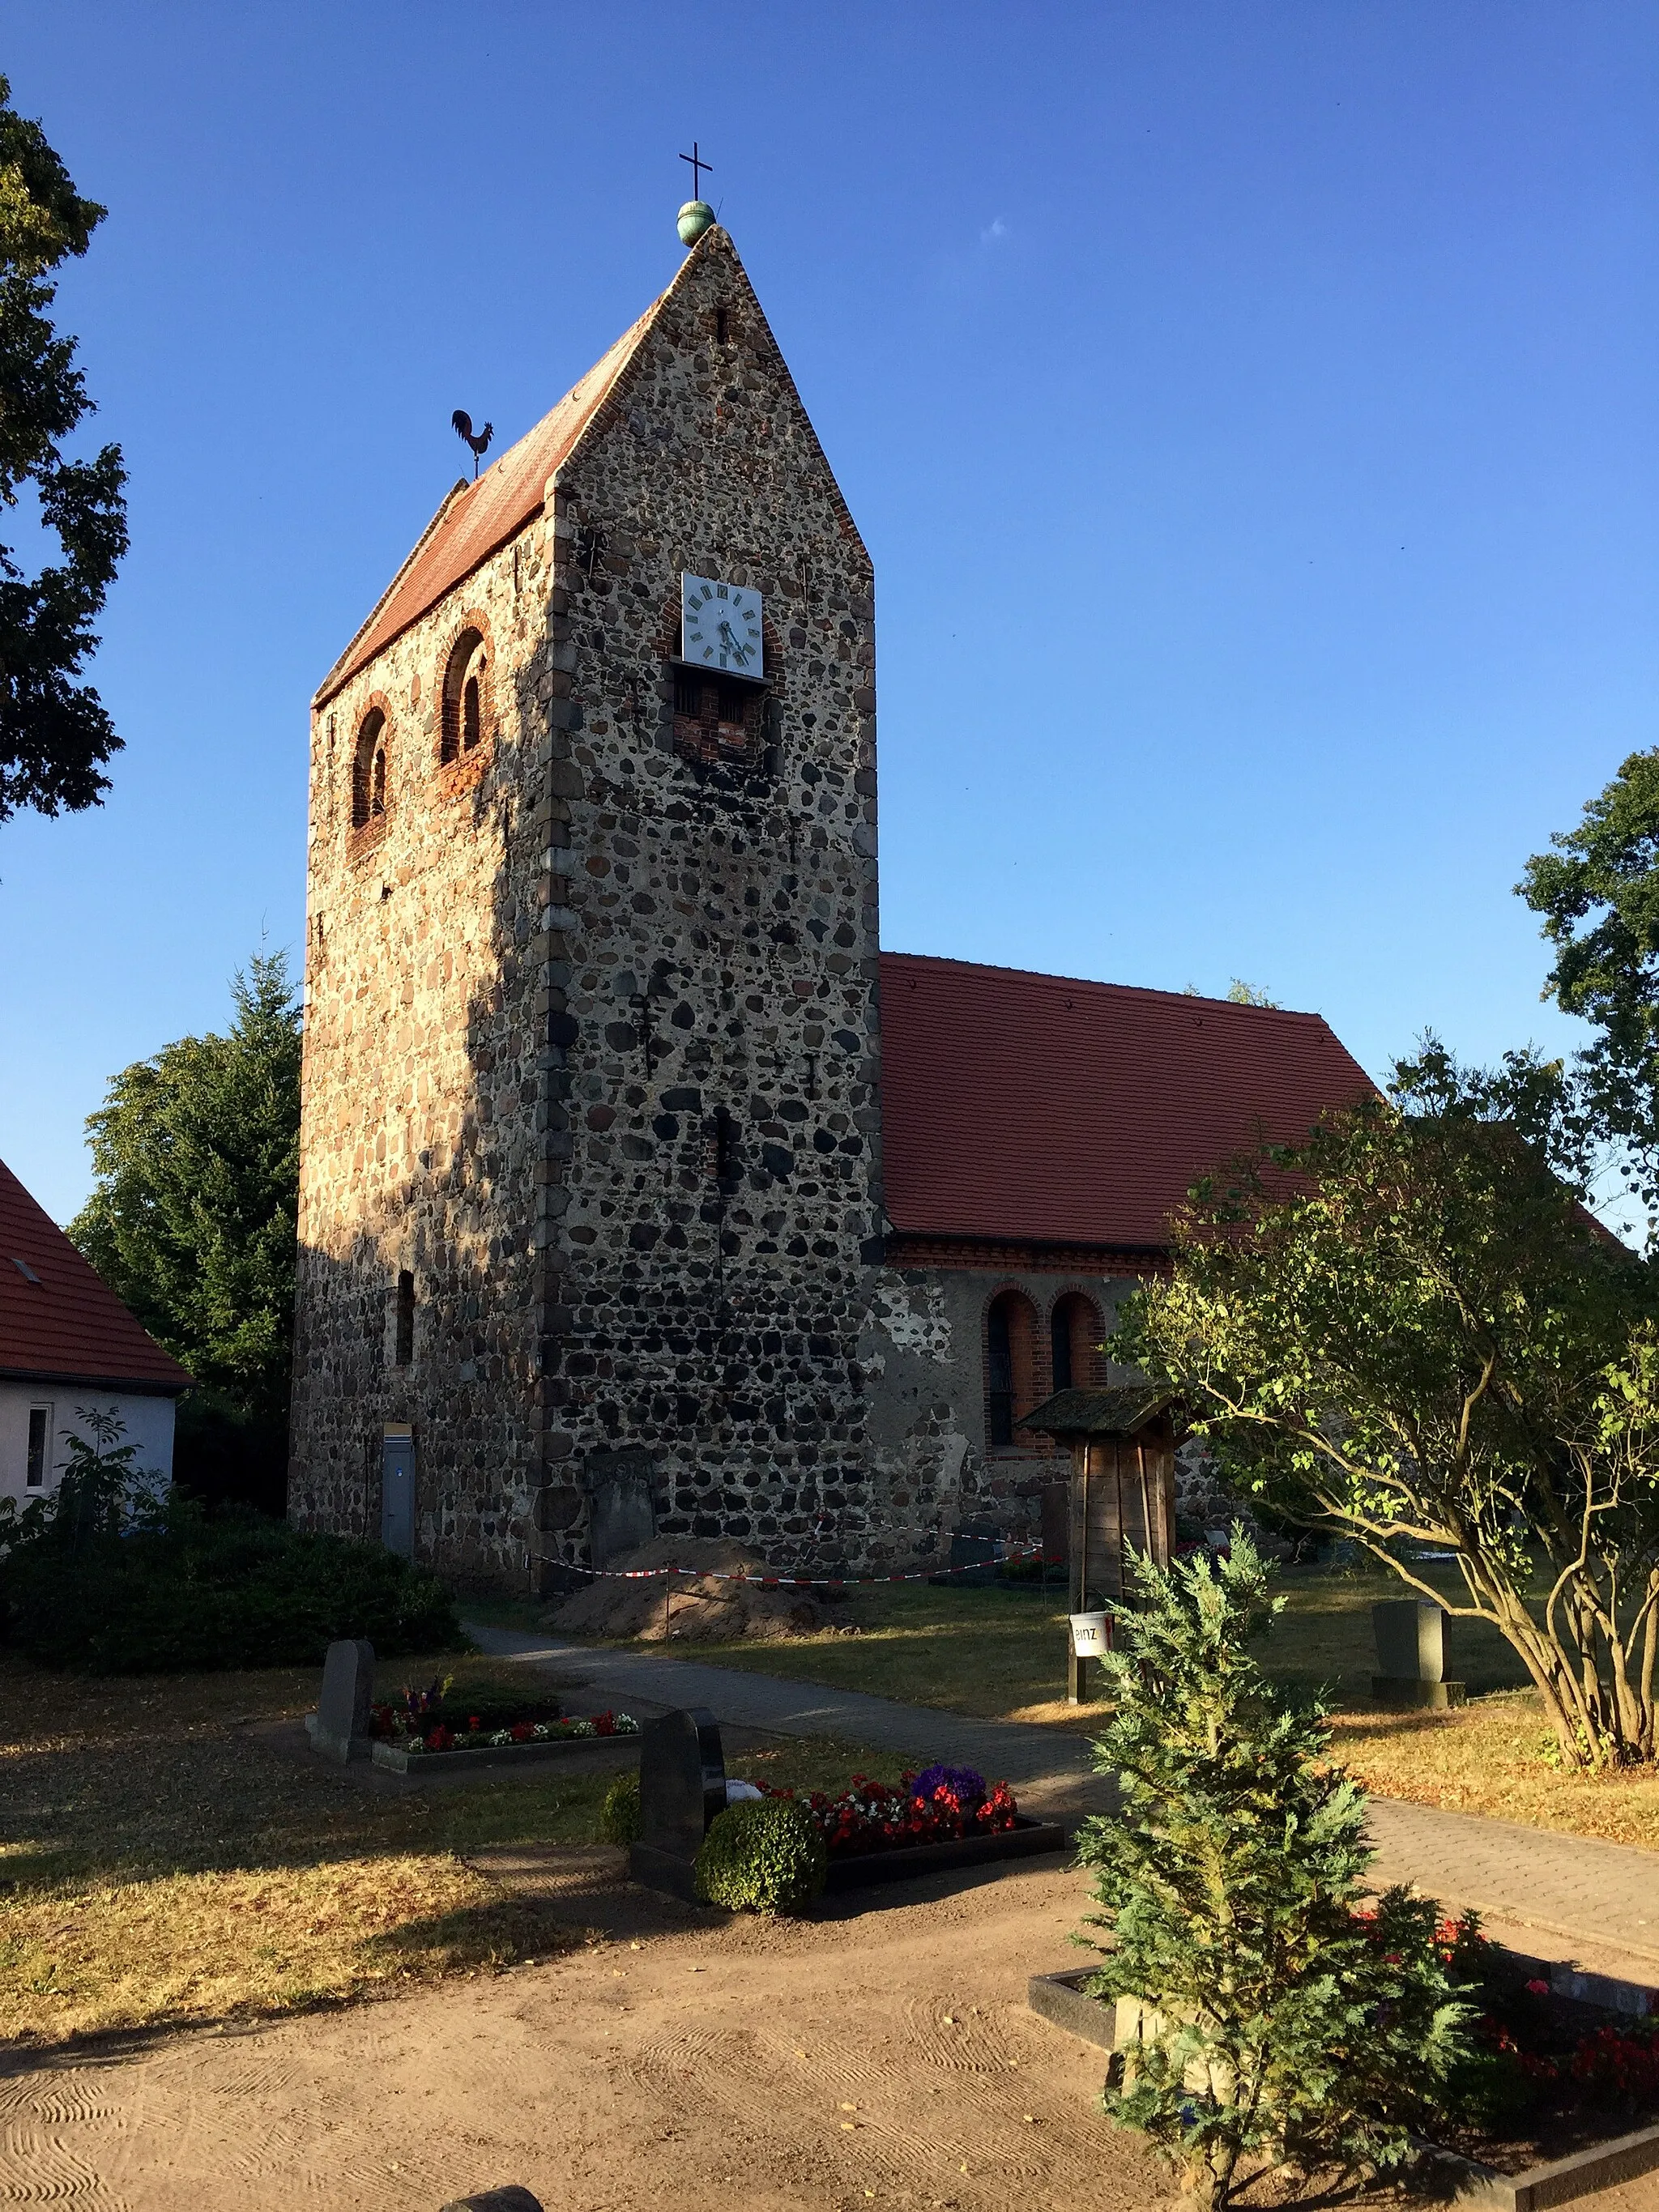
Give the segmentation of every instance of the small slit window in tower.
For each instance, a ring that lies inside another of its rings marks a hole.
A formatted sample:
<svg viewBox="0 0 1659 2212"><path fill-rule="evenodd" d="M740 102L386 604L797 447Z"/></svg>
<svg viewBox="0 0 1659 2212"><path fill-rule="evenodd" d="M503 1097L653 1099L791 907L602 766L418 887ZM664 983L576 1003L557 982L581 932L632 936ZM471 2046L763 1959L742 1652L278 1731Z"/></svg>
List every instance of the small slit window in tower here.
<svg viewBox="0 0 1659 2212"><path fill-rule="evenodd" d="M718 343L726 344L729 337L729 312L725 307L720 307L715 312L716 337Z"/></svg>
<svg viewBox="0 0 1659 2212"><path fill-rule="evenodd" d="M413 1273L406 1270L399 1272L397 1285L395 1325L394 1365L405 1368L412 1363L415 1311L415 1283Z"/></svg>

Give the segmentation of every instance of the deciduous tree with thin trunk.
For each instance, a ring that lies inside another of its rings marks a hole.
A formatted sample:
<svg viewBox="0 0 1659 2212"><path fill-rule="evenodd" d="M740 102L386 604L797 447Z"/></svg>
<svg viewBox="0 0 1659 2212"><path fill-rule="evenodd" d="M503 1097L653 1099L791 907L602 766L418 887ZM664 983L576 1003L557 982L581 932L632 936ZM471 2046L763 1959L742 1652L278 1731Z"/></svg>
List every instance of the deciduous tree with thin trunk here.
<svg viewBox="0 0 1659 2212"><path fill-rule="evenodd" d="M1466 1073L1435 1045L1397 1070L1394 1092L1328 1116L1303 1145L1267 1146L1197 1188L1176 1224L1172 1273L1146 1286L1126 1314L1123 1352L1182 1391L1227 1482L1302 1525L1352 1538L1400 1579L1455 1616L1490 1621L1515 1650L1541 1697L1565 1762L1581 1768L1648 1761L1656 1755L1655 1665L1659 1649L1659 1310L1654 1267L1602 1230L1560 1166L1572 1141L1551 1142L1573 1107L1559 1071L1517 1056L1498 1078ZM1462 1602L1444 1601L1412 1559L1415 1547L1451 1552L1463 1587Z"/></svg>

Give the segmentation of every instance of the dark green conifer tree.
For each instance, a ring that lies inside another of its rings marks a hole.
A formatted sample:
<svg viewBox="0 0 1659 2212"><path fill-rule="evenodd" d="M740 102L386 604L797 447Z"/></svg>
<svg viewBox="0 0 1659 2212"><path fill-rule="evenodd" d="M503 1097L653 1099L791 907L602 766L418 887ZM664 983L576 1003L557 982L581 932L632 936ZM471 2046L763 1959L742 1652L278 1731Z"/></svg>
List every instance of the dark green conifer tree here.
<svg viewBox="0 0 1659 2212"><path fill-rule="evenodd" d="M1239 1531L1229 1560L1200 1554L1166 1571L1137 1563L1138 1609L1119 1615L1117 1650L1105 1662L1103 1693L1116 1710L1097 1748L1100 1766L1121 1779L1121 1810L1087 1823L1080 1851L1102 1909L1089 1923L1109 1932L1095 1992L1139 2005L1139 2039L1121 2044L1104 2103L1115 2120L1146 2133L1200 2204L1224 2208L1265 2167L1352 2172L1394 2166L1407 2154L1407 2119L1427 2111L1463 2051L1463 2008L1454 1991L1434 1902L1392 1891L1368 1911L1364 1796L1328 1759L1328 1734L1316 1711L1296 1707L1268 1683L1246 1648L1284 1603L1268 1595L1267 1569Z"/></svg>

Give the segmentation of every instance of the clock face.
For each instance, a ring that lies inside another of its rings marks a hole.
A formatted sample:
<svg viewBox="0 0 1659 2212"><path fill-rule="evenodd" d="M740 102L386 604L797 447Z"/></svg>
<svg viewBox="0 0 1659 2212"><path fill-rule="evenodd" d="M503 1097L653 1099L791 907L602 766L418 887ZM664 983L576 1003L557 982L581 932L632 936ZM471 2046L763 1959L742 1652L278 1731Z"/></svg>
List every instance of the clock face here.
<svg viewBox="0 0 1659 2212"><path fill-rule="evenodd" d="M682 656L686 661L758 678L763 673L763 599L758 592L683 573L682 580Z"/></svg>

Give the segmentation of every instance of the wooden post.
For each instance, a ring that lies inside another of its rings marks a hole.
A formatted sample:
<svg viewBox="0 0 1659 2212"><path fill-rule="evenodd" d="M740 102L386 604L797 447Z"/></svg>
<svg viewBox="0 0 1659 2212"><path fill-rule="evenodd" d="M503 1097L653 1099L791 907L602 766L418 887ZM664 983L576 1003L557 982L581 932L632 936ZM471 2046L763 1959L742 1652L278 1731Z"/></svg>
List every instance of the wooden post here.
<svg viewBox="0 0 1659 2212"><path fill-rule="evenodd" d="M1068 1609L1074 1613L1085 1609L1088 1585L1089 1551L1089 1492L1091 1443L1085 1437L1075 1449ZM1075 1654L1067 1626L1066 1702L1073 1705L1086 1702L1090 1694L1090 1661Z"/></svg>

